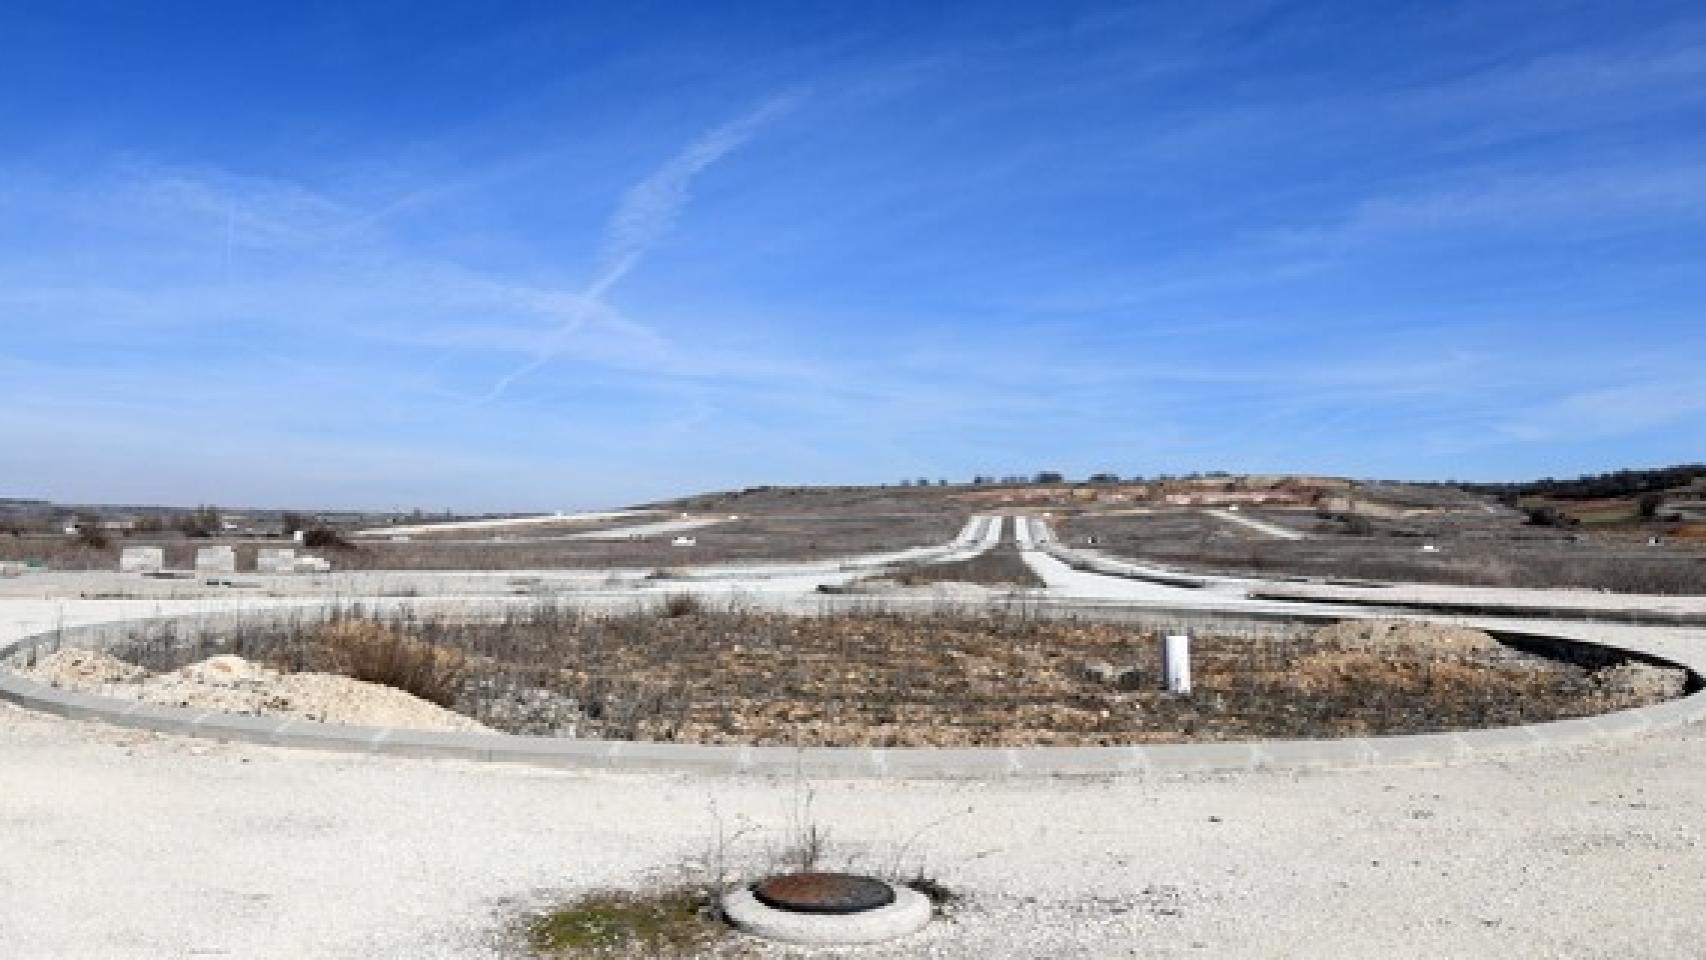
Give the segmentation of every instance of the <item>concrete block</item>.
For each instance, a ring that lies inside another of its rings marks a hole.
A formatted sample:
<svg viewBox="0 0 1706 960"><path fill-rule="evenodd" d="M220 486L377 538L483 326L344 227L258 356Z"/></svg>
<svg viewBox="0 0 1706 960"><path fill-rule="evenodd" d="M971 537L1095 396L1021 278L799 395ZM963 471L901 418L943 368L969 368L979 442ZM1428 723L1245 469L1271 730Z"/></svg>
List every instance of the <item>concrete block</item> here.
<svg viewBox="0 0 1706 960"><path fill-rule="evenodd" d="M385 728L326 723L297 719L281 722L273 718L277 724L270 734L273 743L283 747L307 748L350 753L377 753L377 744L393 733L401 733ZM400 750L395 752L401 755L434 756L439 754L425 753L410 753ZM424 732L411 732L417 736L429 736Z"/></svg>
<svg viewBox="0 0 1706 960"><path fill-rule="evenodd" d="M215 575L235 573L236 568L235 549L229 545L198 548L195 558L195 569L198 575Z"/></svg>
<svg viewBox="0 0 1706 960"><path fill-rule="evenodd" d="M1149 766L1146 754L1130 747L1112 746L1054 747L1056 746L1018 748L999 752L1009 766L1009 775L1079 777L1088 776L1095 777L1125 775L1146 772Z"/></svg>
<svg viewBox="0 0 1706 960"><path fill-rule="evenodd" d="M285 574L295 572L298 566L295 548L262 548L257 551L256 567L257 573L270 574Z"/></svg>
<svg viewBox="0 0 1706 960"><path fill-rule="evenodd" d="M194 720L202 711L140 702L114 701L126 705L115 707L110 721L127 727L171 734L194 734Z"/></svg>
<svg viewBox="0 0 1706 960"><path fill-rule="evenodd" d="M726 775L742 772L773 772L779 774L792 770L783 757L794 754L791 748L690 745L650 742L611 742L607 745L618 748L609 755L608 763L623 770L657 770ZM754 765L745 769L742 765L749 759Z"/></svg>
<svg viewBox="0 0 1706 960"><path fill-rule="evenodd" d="M122 550L119 565L120 572L129 573L159 573L164 567L164 549L159 547L127 547Z"/></svg>
<svg viewBox="0 0 1706 960"><path fill-rule="evenodd" d="M1024 767L1023 750L980 749L972 747L898 747L891 750L869 750L874 776L899 779L916 778L982 779L1010 777Z"/></svg>
<svg viewBox="0 0 1706 960"><path fill-rule="evenodd" d="M376 730L367 730L369 748L374 752L394 756L476 760L485 760L492 745L493 734L392 729L384 731L384 737L375 737ZM332 725L315 725L326 728ZM359 728L342 728L352 731Z"/></svg>
<svg viewBox="0 0 1706 960"><path fill-rule="evenodd" d="M1212 772L1239 771L1253 769L1257 764L1258 758L1254 746L1249 743L1228 742L1224 743L1172 744L1148 746L1144 748L1151 769L1158 773Z"/></svg>
<svg viewBox="0 0 1706 960"><path fill-rule="evenodd" d="M593 768L609 766L607 744L600 741L506 735L490 735L490 748L485 751L485 759L497 762L521 763L556 768Z"/></svg>
<svg viewBox="0 0 1706 960"><path fill-rule="evenodd" d="M273 745L278 743L277 732L285 723L279 716L252 716L215 713L199 715L189 731L199 736L228 741Z"/></svg>
<svg viewBox="0 0 1706 960"><path fill-rule="evenodd" d="M1626 714L1636 715L1646 726L1648 731L1668 730L1688 724L1706 721L1706 695L1698 693L1684 698L1669 700L1647 707L1599 718L1599 724L1608 729L1613 729L1619 718Z"/></svg>
<svg viewBox="0 0 1706 960"><path fill-rule="evenodd" d="M1291 770L1308 769L1348 769L1372 766L1377 758L1376 751L1367 740L1360 738L1346 738L1326 740L1305 740L1265 741L1254 743L1258 768Z"/></svg>
<svg viewBox="0 0 1706 960"><path fill-rule="evenodd" d="M1464 736L1456 733L1437 733L1376 737L1366 741L1377 752L1380 765L1404 765L1445 763L1464 759L1473 755L1473 749Z"/></svg>
<svg viewBox="0 0 1706 960"><path fill-rule="evenodd" d="M1569 745L1595 742L1607 739L1609 735L1607 728L1603 727L1592 717L1580 717L1531 725L1527 728L1549 745Z"/></svg>
<svg viewBox="0 0 1706 960"><path fill-rule="evenodd" d="M1548 744L1544 736L1534 725L1515 725L1511 726L1462 731L1461 735L1477 756L1533 752Z"/></svg>

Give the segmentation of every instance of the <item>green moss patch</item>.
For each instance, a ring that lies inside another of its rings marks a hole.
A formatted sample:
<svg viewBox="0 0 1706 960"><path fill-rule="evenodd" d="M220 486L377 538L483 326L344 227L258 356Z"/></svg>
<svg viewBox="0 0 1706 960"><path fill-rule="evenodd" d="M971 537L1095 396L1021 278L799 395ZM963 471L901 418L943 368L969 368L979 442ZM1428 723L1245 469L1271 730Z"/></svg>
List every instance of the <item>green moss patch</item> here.
<svg viewBox="0 0 1706 960"><path fill-rule="evenodd" d="M714 943L729 936L728 928L713 916L706 896L701 890L680 888L651 893L612 891L592 893L531 920L526 931L531 945L543 954L555 957L696 957Z"/></svg>

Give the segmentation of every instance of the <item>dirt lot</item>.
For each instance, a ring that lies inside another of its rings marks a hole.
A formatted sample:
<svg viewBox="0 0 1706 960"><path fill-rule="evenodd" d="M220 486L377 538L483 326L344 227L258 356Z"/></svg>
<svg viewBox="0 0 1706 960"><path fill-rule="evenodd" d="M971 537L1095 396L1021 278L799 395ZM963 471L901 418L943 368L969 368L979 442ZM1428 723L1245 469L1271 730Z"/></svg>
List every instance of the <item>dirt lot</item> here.
<svg viewBox="0 0 1706 960"><path fill-rule="evenodd" d="M981 617L853 615L819 618L707 611L685 601L665 615L585 616L547 606L516 613L504 622L405 621L396 625L410 645L453 651L470 665L450 705L490 727L522 733L706 743L908 746L1078 745L1391 734L1534 722L1640 705L1681 689L1682 675L1629 664L1595 672L1506 649L1479 632L1450 627L1358 623L1284 637L1228 634L1195 639L1196 690L1186 698L1161 691L1156 634L1127 626ZM315 664L314 631L281 622L254 624L238 636L141 638L115 652L158 672L225 653L290 669Z"/></svg>
<svg viewBox="0 0 1706 960"><path fill-rule="evenodd" d="M1093 535L1098 547L1113 555L1144 559L1199 571L1268 576L1298 576L1524 587L1582 587L1624 592L1692 595L1706 593L1706 548L1673 542L1660 546L1607 540L1524 524L1513 515L1461 512L1400 519L1361 518L1358 526L1317 517L1310 511L1247 511L1245 515L1308 533L1309 539L1282 541L1192 510L1178 510L1144 514L1084 514L1057 521L1059 536L1080 547Z"/></svg>

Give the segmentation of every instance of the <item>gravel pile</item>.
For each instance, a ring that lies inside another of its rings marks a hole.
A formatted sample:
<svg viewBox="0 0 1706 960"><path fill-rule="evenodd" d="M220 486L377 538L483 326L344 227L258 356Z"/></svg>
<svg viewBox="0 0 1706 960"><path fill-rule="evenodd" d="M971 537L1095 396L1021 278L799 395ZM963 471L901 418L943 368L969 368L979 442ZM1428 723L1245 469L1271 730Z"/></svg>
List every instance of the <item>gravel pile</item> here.
<svg viewBox="0 0 1706 960"><path fill-rule="evenodd" d="M1610 694L1646 701L1660 701L1680 696L1686 691L1687 673L1681 669L1661 667L1636 661L1630 661L1595 672L1594 679Z"/></svg>
<svg viewBox="0 0 1706 960"><path fill-rule="evenodd" d="M48 654L22 674L56 687L165 706L218 711L238 715L291 717L329 723L461 732L490 732L488 728L474 720L394 688L329 674L281 672L236 656L218 655L159 675L99 651L68 649Z"/></svg>
<svg viewBox="0 0 1706 960"><path fill-rule="evenodd" d="M1403 619L1369 619L1344 621L1320 627L1310 635L1316 640L1343 645L1347 648L1371 651L1407 650L1459 654L1490 653L1506 649L1487 633L1472 628Z"/></svg>

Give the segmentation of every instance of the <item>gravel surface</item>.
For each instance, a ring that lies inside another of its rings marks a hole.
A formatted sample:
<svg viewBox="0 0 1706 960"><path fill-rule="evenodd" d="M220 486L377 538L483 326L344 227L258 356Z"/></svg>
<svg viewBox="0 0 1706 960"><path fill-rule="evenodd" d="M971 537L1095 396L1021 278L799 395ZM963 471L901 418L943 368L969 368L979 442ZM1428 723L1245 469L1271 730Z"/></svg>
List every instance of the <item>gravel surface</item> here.
<svg viewBox="0 0 1706 960"><path fill-rule="evenodd" d="M955 921L859 957L1572 957L1698 957L1706 919L1696 908L1706 877L1706 798L1699 789L1706 740L1694 730L1684 735L1509 764L1320 775L1261 775L1152 781L963 784L825 783L813 787L812 816L832 829L830 861L925 870L969 897ZM796 783L577 773L428 761L364 759L199 742L62 721L0 706L0 914L6 957L154 958L208 956L301 958L514 956L502 932L523 909L583 890L679 876L714 848L714 810L730 832L751 824L730 857L747 863L788 844L790 815L802 794Z"/></svg>

